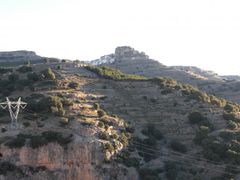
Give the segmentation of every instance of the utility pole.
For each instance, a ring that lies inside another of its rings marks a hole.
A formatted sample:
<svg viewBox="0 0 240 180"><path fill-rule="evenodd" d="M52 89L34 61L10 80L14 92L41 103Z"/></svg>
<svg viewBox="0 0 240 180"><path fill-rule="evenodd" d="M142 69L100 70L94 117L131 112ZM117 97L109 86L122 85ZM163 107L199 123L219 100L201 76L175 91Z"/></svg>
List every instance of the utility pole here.
<svg viewBox="0 0 240 180"><path fill-rule="evenodd" d="M0 107L4 109L7 109L8 108L11 119L11 127L17 127L18 123L18 121L17 121L20 108L24 109L27 105L27 103L26 103L22 101L21 102L21 97L19 97L18 101L10 101L8 97L6 97L6 101L1 103L0 102Z"/></svg>

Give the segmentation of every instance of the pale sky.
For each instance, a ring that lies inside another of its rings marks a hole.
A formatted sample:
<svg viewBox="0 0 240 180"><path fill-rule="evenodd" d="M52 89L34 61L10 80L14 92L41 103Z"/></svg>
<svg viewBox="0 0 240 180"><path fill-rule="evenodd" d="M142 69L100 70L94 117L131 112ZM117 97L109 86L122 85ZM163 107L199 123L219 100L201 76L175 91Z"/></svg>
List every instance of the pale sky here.
<svg viewBox="0 0 240 180"><path fill-rule="evenodd" d="M96 59L103 55L112 53L117 46L129 45L138 50L143 51L150 56L150 58L158 60L162 63L168 65L190 65L197 66L204 69L213 70L220 74L236 74L240 75L240 4L239 0L0 0L0 51L23 50L32 50L43 56L84 60L91 60Z"/></svg>

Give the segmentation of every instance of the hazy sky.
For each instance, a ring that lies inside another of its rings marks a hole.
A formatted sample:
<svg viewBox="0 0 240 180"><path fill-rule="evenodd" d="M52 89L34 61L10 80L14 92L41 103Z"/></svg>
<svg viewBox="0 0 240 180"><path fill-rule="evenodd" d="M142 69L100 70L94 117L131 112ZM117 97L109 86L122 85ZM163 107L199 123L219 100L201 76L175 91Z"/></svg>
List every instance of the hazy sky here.
<svg viewBox="0 0 240 180"><path fill-rule="evenodd" d="M95 59L105 54L112 53L117 46L128 45L133 47L138 50L146 52L152 58L158 60L167 65L191 65L198 66L204 69L214 70L220 74L240 74L240 4L239 0L0 0L0 51L19 50L31 50L36 51L39 55L63 58L86 60L90 60Z"/></svg>

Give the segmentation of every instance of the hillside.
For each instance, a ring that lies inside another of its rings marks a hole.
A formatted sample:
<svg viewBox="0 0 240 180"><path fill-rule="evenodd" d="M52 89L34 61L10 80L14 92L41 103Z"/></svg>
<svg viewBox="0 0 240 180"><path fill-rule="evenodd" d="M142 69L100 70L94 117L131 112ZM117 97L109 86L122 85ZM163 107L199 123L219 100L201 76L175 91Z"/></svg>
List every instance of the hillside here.
<svg viewBox="0 0 240 180"><path fill-rule="evenodd" d="M239 127L239 105L205 93L189 85L180 83L173 79L165 78L147 78L143 76L125 74L107 67L99 67L80 65L69 63L59 64L41 64L20 70L13 69L14 75L8 75L12 72L2 73L0 84L1 102L5 101L4 97L8 95L11 100L20 96L28 103L27 109L21 111L19 121L20 127L15 129L9 129L9 118L6 111L0 111L0 179L71 179L94 180L107 179L126 180L193 179L228 179L232 177L239 179L240 150Z"/></svg>
<svg viewBox="0 0 240 180"><path fill-rule="evenodd" d="M93 65L107 65L120 70L126 73L144 75L148 77L167 76L171 77L185 83L197 84L197 81L201 80L210 81L222 81L223 79L215 73L210 71L205 71L200 69L196 67L184 66L166 66L155 60L149 58L149 56L142 52L140 52L130 47L126 46L117 47L114 54L107 55L103 56L99 59L88 62Z"/></svg>
<svg viewBox="0 0 240 180"><path fill-rule="evenodd" d="M48 61L58 61L58 59L56 58L50 58L42 57L36 54L35 52L31 51L21 50L23 51L16 51L0 52L0 67L12 67L20 65L23 65L29 63L35 64L40 63L42 63L47 60Z"/></svg>
<svg viewBox="0 0 240 180"><path fill-rule="evenodd" d="M87 63L94 65L106 65L114 68L120 70L125 73L134 74L140 75L152 78L160 76L169 77L177 80L180 82L190 84L204 91L227 99L236 102L240 102L239 83L237 76L220 76L213 72L200 69L200 68L188 66L166 66L155 60L151 59L144 53L138 51L132 48L127 46L117 47L114 54L104 56L99 59Z"/></svg>

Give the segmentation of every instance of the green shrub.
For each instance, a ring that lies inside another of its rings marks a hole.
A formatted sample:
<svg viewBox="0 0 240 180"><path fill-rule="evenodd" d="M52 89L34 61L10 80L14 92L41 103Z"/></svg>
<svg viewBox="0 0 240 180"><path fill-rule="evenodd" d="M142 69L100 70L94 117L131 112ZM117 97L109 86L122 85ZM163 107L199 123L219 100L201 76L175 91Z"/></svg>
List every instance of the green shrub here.
<svg viewBox="0 0 240 180"><path fill-rule="evenodd" d="M201 126L199 131L197 132L195 136L194 141L196 144L201 144L204 139L208 138L209 128L205 126Z"/></svg>
<svg viewBox="0 0 240 180"><path fill-rule="evenodd" d="M177 179L178 171L177 165L173 162L169 161L165 162L164 166L165 172L165 176L166 174L167 179L171 180L175 180Z"/></svg>
<svg viewBox="0 0 240 180"><path fill-rule="evenodd" d="M236 120L236 117L235 113L226 113L224 112L223 114L223 118L226 120Z"/></svg>
<svg viewBox="0 0 240 180"><path fill-rule="evenodd" d="M128 139L128 137L124 134L126 133L121 133L120 137L119 135L119 141L124 145L122 146L127 146L129 142Z"/></svg>
<svg viewBox="0 0 240 180"><path fill-rule="evenodd" d="M173 93L172 89L163 89L165 90L161 91L161 94L166 95L172 93Z"/></svg>
<svg viewBox="0 0 240 180"><path fill-rule="evenodd" d="M17 137L11 140L4 144L6 145L4 146L8 146L10 148L20 148L24 146L25 144L25 139L20 136L17 136Z"/></svg>
<svg viewBox="0 0 240 180"><path fill-rule="evenodd" d="M90 127L91 125L91 123L87 122L81 122L81 126L82 125L86 127Z"/></svg>
<svg viewBox="0 0 240 180"><path fill-rule="evenodd" d="M237 152L233 150L229 149L228 149L226 153L228 158L233 162L239 164L240 162L240 153Z"/></svg>
<svg viewBox="0 0 240 180"><path fill-rule="evenodd" d="M228 128L232 130L236 129L237 127L238 129L238 124L235 122L230 120L229 122L228 120Z"/></svg>
<svg viewBox="0 0 240 180"><path fill-rule="evenodd" d="M161 131L155 128L157 127L153 124L148 124L147 127L144 128L141 132L145 135L150 137L154 137L156 140L160 140L163 139L164 136L163 135Z"/></svg>
<svg viewBox="0 0 240 180"><path fill-rule="evenodd" d="M228 147L225 143L218 140L214 138L208 138L204 140L203 139L202 145L204 149L204 153L203 151L205 158L206 158L210 160L218 162L226 159L226 153L228 149Z"/></svg>
<svg viewBox="0 0 240 180"><path fill-rule="evenodd" d="M72 140L72 135L66 136L68 137L63 137L61 133L56 132L52 131L47 131L43 132L41 136L32 136L30 143L32 148L37 148L41 146L45 145L52 142L56 142L62 146L64 146L71 142Z"/></svg>
<svg viewBox="0 0 240 180"><path fill-rule="evenodd" d="M126 132L133 133L134 133L135 129L134 127L128 126L124 129L126 129ZM158 132L161 133L160 131ZM160 134L159 135L160 137ZM162 135L163 134L161 134L161 135Z"/></svg>
<svg viewBox="0 0 240 180"><path fill-rule="evenodd" d="M45 80L46 79L55 80L56 78L55 74L54 73L51 68L47 68L49 69L44 70L41 72Z"/></svg>
<svg viewBox="0 0 240 180"><path fill-rule="evenodd" d="M100 128L104 128L105 127L104 123L100 121L99 123L98 121L98 125Z"/></svg>
<svg viewBox="0 0 240 180"><path fill-rule="evenodd" d="M12 73L13 71L13 69L11 68L1 68L0 66L0 74L4 74L9 72Z"/></svg>
<svg viewBox="0 0 240 180"><path fill-rule="evenodd" d="M157 174L162 173L163 170L161 169L154 169L146 168L142 168L138 170L139 174L141 180L160 180L159 175Z"/></svg>
<svg viewBox="0 0 240 180"><path fill-rule="evenodd" d="M228 112L228 113L232 112L236 112L240 110L239 109L236 105L230 104L229 103L225 105L224 110Z"/></svg>
<svg viewBox="0 0 240 180"><path fill-rule="evenodd" d="M23 122L23 124L25 127L29 127L30 125L30 123L28 122Z"/></svg>
<svg viewBox="0 0 240 180"><path fill-rule="evenodd" d="M9 171L12 174L14 174L16 178L22 179L24 176L24 172L18 167L14 164L13 164L9 162L4 161L0 162L0 175L7 175Z"/></svg>
<svg viewBox="0 0 240 180"><path fill-rule="evenodd" d="M102 110L98 110L97 113L100 118L106 116L106 112Z"/></svg>
<svg viewBox="0 0 240 180"><path fill-rule="evenodd" d="M69 121L69 119L64 117L63 116L60 120L60 124L63 125L68 125Z"/></svg>
<svg viewBox="0 0 240 180"><path fill-rule="evenodd" d="M72 106L74 104L72 100L65 98L64 97L61 101L64 107L65 106Z"/></svg>
<svg viewBox="0 0 240 180"><path fill-rule="evenodd" d="M66 111L62 108L58 108L58 109L55 113L55 115L62 117L65 115Z"/></svg>
<svg viewBox="0 0 240 180"><path fill-rule="evenodd" d="M198 111L194 111L189 114L188 118L191 124L199 124L207 119Z"/></svg>
<svg viewBox="0 0 240 180"><path fill-rule="evenodd" d="M11 82L16 82L19 78L20 77L16 74L13 73L8 76L8 80Z"/></svg>
<svg viewBox="0 0 240 180"><path fill-rule="evenodd" d="M19 71L17 72L24 73L32 71L32 67L28 66L22 66L16 70Z"/></svg>
<svg viewBox="0 0 240 180"><path fill-rule="evenodd" d="M27 76L28 80L33 81L38 81L40 78L38 74L34 72L30 73L28 73Z"/></svg>
<svg viewBox="0 0 240 180"><path fill-rule="evenodd" d="M60 98L56 96L50 96L48 97L44 97L36 99L37 98L30 98L27 100L28 104L28 108L32 111L42 113L55 113L56 115L63 116L65 113L65 109L64 111L63 106Z"/></svg>
<svg viewBox="0 0 240 180"><path fill-rule="evenodd" d="M160 87L165 88L171 88L169 87L173 88L178 85L178 82L175 80L171 78L165 77L159 77L151 79L151 81L159 85Z"/></svg>
<svg viewBox="0 0 240 180"><path fill-rule="evenodd" d="M235 132L225 131L223 131L219 133L219 136L224 139L224 140L229 141L235 138L236 136Z"/></svg>
<svg viewBox="0 0 240 180"><path fill-rule="evenodd" d="M110 138L108 133L106 132L100 132L99 134L99 138L105 140L109 140Z"/></svg>
<svg viewBox="0 0 240 180"><path fill-rule="evenodd" d="M110 152L113 152L115 150L112 144L108 142L104 144L104 149Z"/></svg>
<svg viewBox="0 0 240 180"><path fill-rule="evenodd" d="M4 133L8 130L4 128L1 128L1 132Z"/></svg>
<svg viewBox="0 0 240 180"><path fill-rule="evenodd" d="M68 85L69 88L76 89L80 87L80 84L76 82L70 82Z"/></svg>
<svg viewBox="0 0 240 180"><path fill-rule="evenodd" d="M125 166L130 167L135 167L136 168L140 166L140 160L138 158L132 157L130 157L124 161L123 162Z"/></svg>
<svg viewBox="0 0 240 180"><path fill-rule="evenodd" d="M148 138L143 140L143 143L147 145L147 146L151 146L155 147L157 144L157 140L153 137L152 136Z"/></svg>
<svg viewBox="0 0 240 180"><path fill-rule="evenodd" d="M119 138L118 134L114 133L113 135L112 133L112 138L116 140Z"/></svg>
<svg viewBox="0 0 240 180"><path fill-rule="evenodd" d="M179 141L177 140L172 140L170 144L171 149L173 149L175 151L183 153L186 153L187 150L186 145L185 145Z"/></svg>
<svg viewBox="0 0 240 180"><path fill-rule="evenodd" d="M99 110L100 106L98 103L94 103L93 106L93 107L95 110Z"/></svg>
<svg viewBox="0 0 240 180"><path fill-rule="evenodd" d="M30 140L30 147L34 149L37 148L38 148L47 144L48 143L46 139L41 136L39 136L35 135L37 136L32 136Z"/></svg>

